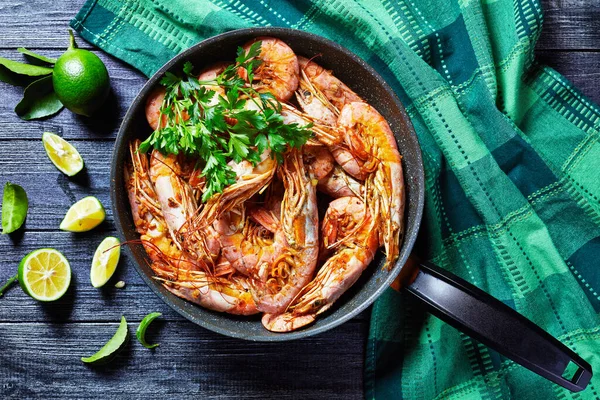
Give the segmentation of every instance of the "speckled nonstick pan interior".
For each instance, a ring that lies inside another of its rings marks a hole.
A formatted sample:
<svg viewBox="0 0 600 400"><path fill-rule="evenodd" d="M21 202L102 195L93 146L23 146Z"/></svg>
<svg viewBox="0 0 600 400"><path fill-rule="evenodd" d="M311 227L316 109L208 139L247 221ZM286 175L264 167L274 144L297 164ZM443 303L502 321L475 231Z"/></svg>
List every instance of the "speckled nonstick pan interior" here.
<svg viewBox="0 0 600 400"><path fill-rule="evenodd" d="M378 256L351 290L338 300L329 312L323 314L312 325L291 333L275 333L267 331L262 325L259 316L249 317L238 317L211 311L177 297L166 290L153 276L144 249L139 245L126 246L126 251L142 278L158 296L181 315L200 326L225 335L255 341L281 341L305 337L323 332L341 324L355 316L371 304L392 282L406 261L417 235L423 207L423 169L420 149L412 126L401 103L383 79L366 63L348 50L327 39L301 31L279 28L252 28L229 32L203 41L172 59L151 78L136 97L126 115L119 131L113 154L111 174L111 192L112 208L116 226L122 239L128 241L139 239L134 227L124 183L123 170L128 158L128 143L135 138L146 138L151 132L145 119L144 110L146 97L166 71L180 72L184 61L191 61L196 68L200 69L218 61L234 60L237 47L258 36L273 36L282 39L299 55L309 58L319 54L317 62L325 68L333 70L336 75L384 116L392 128L402 157L406 190L405 235L398 260L391 271L382 270L383 255Z"/></svg>

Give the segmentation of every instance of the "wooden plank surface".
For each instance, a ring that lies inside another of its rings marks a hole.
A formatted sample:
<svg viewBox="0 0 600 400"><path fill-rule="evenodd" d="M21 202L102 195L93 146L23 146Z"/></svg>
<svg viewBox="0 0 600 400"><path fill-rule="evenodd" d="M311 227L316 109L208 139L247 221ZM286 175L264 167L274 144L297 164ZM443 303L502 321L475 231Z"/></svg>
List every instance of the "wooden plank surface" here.
<svg viewBox="0 0 600 400"><path fill-rule="evenodd" d="M89 367L78 361L80 357L92 354L97 348L98 338L110 337L116 329L118 323L0 323L0 366L0 390L3 398L66 398L110 398L130 396L140 398L144 393L151 398L173 398L264 399L268 398L285 399L361 399L363 346L365 332L361 323L349 322L338 329L309 340L303 340L286 343L254 345L244 341L224 337L205 330L185 321L157 324L148 339L161 345L153 351L143 348L133 338L115 360L103 367ZM137 323L129 323L129 331L135 331ZM121 315L115 311L114 321Z"/></svg>
<svg viewBox="0 0 600 400"><path fill-rule="evenodd" d="M37 303L15 288L0 300L0 398L101 397L131 396L220 398L345 399L362 398L363 363L368 324L368 312L325 334L288 343L258 344L223 337L191 324L170 309L149 290L125 258L112 282L123 279L127 284L124 289L115 289L111 283L101 290L92 288L88 283L92 251L104 236L115 233L109 206L107 221L96 231L79 235L58 231L57 227L70 203L92 193L108 206L110 186L108 176L113 141L125 111L145 81L145 77L111 56L95 50L110 70L113 93L108 104L98 116L88 119L65 112L45 121L22 122L12 110L20 98L21 90L0 83L0 186L9 180L25 187L30 196L31 206L24 235L0 236L0 283L12 275L20 258L35 247L54 247L65 253L71 261L75 282L65 297L56 303L45 305ZM600 101L600 3L593 0L545 0L545 25L538 46L538 58L569 78L593 101ZM51 56L58 56L65 47L67 25L84 0L2 0L0 4L0 56L18 60L22 57L14 51L17 46L24 46ZM145 350L133 339L115 362L103 368L91 368L83 365L78 358L92 353L115 331L120 315L127 316L130 331L134 331L142 317L151 310L163 312L162 322L150 331L150 339L162 343L155 351ZM40 141L43 131L56 132L75 143L86 161L86 173L77 178L64 178L47 160ZM80 47L91 48L85 41L79 40Z"/></svg>

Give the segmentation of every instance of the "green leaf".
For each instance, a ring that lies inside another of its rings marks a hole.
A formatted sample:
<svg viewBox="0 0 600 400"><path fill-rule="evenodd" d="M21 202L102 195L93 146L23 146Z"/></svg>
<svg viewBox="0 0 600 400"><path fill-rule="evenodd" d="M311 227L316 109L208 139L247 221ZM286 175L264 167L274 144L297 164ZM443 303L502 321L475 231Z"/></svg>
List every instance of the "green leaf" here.
<svg viewBox="0 0 600 400"><path fill-rule="evenodd" d="M146 331L151 322L158 317L162 316L162 314L158 312L154 312L145 316L140 323L138 327L136 332L136 336L139 342L145 347L149 349L152 349L160 345L158 343L152 344L147 344L145 337Z"/></svg>
<svg viewBox="0 0 600 400"><path fill-rule="evenodd" d="M1 221L3 234L8 234L15 231L21 227L26 218L28 207L28 199L25 191L21 186L7 182L4 188L2 206L2 216Z"/></svg>
<svg viewBox="0 0 600 400"><path fill-rule="evenodd" d="M191 75L193 70L193 66L191 62L189 61L188 61L184 63L183 70L184 74L189 75Z"/></svg>
<svg viewBox="0 0 600 400"><path fill-rule="evenodd" d="M54 114L58 112L64 107L53 90L52 79L51 75L40 79L32 83L25 89L23 99L15 106L15 111L20 118L26 120L36 119L46 117Z"/></svg>
<svg viewBox="0 0 600 400"><path fill-rule="evenodd" d="M242 47L238 47L237 53L236 64L241 64L245 69L245 63L249 60L253 59L259 55L262 43L261 41L255 41L250 47L246 53Z"/></svg>
<svg viewBox="0 0 600 400"><path fill-rule="evenodd" d="M233 161L239 162L247 158L249 151L248 145L250 140L245 136L241 135L236 135L232 134L229 143L229 155L235 160Z"/></svg>
<svg viewBox="0 0 600 400"><path fill-rule="evenodd" d="M7 83L14 86L18 86L25 87L32 83L32 82L38 78L25 75L21 75L13 72L4 66L0 64L0 81Z"/></svg>
<svg viewBox="0 0 600 400"><path fill-rule="evenodd" d="M260 134L256 136L255 140L255 144L257 147L257 153L262 154L269 144L266 135L262 134Z"/></svg>
<svg viewBox="0 0 600 400"><path fill-rule="evenodd" d="M31 62L32 63L36 65L40 65L44 66L45 65L50 64L54 65L56 63L57 59L44 56L31 51L25 48L21 47L20 47L16 50L18 51L25 55Z"/></svg>
<svg viewBox="0 0 600 400"><path fill-rule="evenodd" d="M111 360L124 346L128 338L128 330L127 323L124 317L122 315L119 327L113 337L97 352L91 356L81 358L82 362L95 365L103 364Z"/></svg>
<svg viewBox="0 0 600 400"><path fill-rule="evenodd" d="M22 63L0 57L0 64L12 72L17 74L29 76L44 76L48 75L52 73L52 68Z"/></svg>
<svg viewBox="0 0 600 400"><path fill-rule="evenodd" d="M170 87L175 85L181 81L181 79L172 73L170 72L166 72L164 77L161 78L160 82L163 86Z"/></svg>

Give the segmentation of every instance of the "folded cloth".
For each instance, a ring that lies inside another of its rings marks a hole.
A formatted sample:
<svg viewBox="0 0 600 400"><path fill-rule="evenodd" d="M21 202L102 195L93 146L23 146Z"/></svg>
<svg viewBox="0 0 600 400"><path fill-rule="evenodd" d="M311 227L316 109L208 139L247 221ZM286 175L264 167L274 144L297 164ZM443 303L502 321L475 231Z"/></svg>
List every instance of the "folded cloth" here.
<svg viewBox="0 0 600 400"><path fill-rule="evenodd" d="M477 285L534 321L590 362L597 372L588 388L577 398L597 398L600 391L600 267L600 180L599 109L554 70L535 63L533 49L542 27L542 10L537 0L399 0L261 1L188 0L89 0L70 24L83 38L150 75L176 54L207 37L232 29L254 26L280 26L305 30L330 38L361 56L385 78L405 105L419 137L425 165L426 199L424 220L415 252ZM571 398L570 393L519 366L421 310L408 298L390 288L374 305L366 357L365 389L367 398L444 399L486 398L545 399Z"/></svg>

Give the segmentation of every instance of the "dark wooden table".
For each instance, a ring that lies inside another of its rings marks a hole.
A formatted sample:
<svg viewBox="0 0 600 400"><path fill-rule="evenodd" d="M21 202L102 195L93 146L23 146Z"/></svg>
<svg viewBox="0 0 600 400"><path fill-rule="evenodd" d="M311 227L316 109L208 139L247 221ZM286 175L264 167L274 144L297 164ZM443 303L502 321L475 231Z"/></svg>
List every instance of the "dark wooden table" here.
<svg viewBox="0 0 600 400"><path fill-rule="evenodd" d="M93 251L103 237L115 234L109 200L109 171L113 141L125 111L146 79L127 65L101 52L97 52L109 69L115 94L111 111L90 119L76 116L67 111L45 121L23 122L13 112L22 90L0 83L0 186L7 181L18 183L26 189L30 199L30 208L24 232L13 236L0 235L0 283L13 275L22 256L35 248L52 247L64 253L71 262L74 275L70 290L59 302L41 305L15 287L0 299L0 398L62 397L171 396L195 396L199 398L313 398L346 399L363 397L363 362L368 326L368 312L325 334L284 344L256 344L224 337L198 327L179 316L159 300L141 280L126 258L122 260L115 278L104 289L94 289L89 282L89 270ZM596 0L545 0L545 27L538 46L538 58L561 72L594 101L600 102L600 2ZM83 0L0 0L0 56L20 60L15 48L22 46L56 58L66 48L68 23L82 5ZM155 351L144 349L133 339L113 363L102 368L90 368L78 360L82 356L92 354L114 333L121 315L125 315L133 332L144 315L153 311L163 312L162 321L156 325L150 340L162 343ZM107 221L90 233L70 234L57 229L69 205L87 195L97 196L107 208ZM44 131L56 132L77 146L86 163L86 172L73 179L65 178L47 159L40 138ZM112 286L118 279L127 282L126 289L117 289ZM85 41L79 40L80 47L91 48Z"/></svg>

